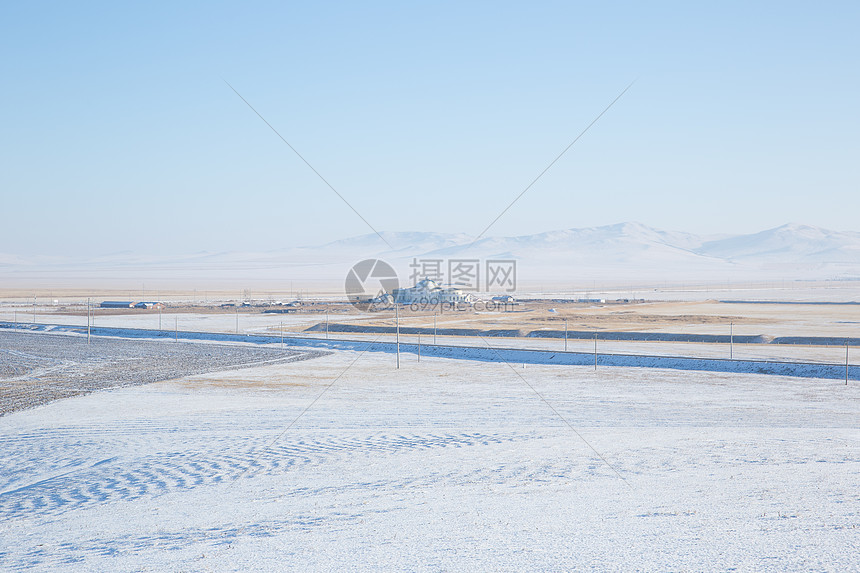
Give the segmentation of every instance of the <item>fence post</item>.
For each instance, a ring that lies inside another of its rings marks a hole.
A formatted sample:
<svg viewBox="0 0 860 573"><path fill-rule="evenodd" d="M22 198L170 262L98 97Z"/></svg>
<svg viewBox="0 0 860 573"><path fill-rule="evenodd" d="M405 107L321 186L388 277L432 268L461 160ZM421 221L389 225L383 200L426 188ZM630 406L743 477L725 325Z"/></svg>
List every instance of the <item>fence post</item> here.
<svg viewBox="0 0 860 573"><path fill-rule="evenodd" d="M399 323L399 309L397 304L395 304L396 333L396 369L400 369L400 349L399 336L400 332Z"/></svg>
<svg viewBox="0 0 860 573"><path fill-rule="evenodd" d="M733 358L733 323L734 322L730 323L730 360L734 359Z"/></svg>
<svg viewBox="0 0 860 573"><path fill-rule="evenodd" d="M567 352L568 348L568 322L566 318L564 320L564 351Z"/></svg>

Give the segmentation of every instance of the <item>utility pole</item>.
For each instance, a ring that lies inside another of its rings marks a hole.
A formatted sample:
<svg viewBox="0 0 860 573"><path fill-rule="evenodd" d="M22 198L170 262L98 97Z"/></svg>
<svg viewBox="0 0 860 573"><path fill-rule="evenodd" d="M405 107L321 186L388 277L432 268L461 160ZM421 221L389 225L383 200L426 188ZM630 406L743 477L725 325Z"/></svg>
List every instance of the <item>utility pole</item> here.
<svg viewBox="0 0 860 573"><path fill-rule="evenodd" d="M434 317L433 326L434 324L433 344L436 345L436 337L437 333L436 320L437 316L435 312L434 313Z"/></svg>
<svg viewBox="0 0 860 573"><path fill-rule="evenodd" d="M158 328L160 332L162 329L162 310L161 305L159 302L158 311L159 324Z"/></svg>
<svg viewBox="0 0 860 573"><path fill-rule="evenodd" d="M178 342L178 317L175 317L175 342Z"/></svg>
<svg viewBox="0 0 860 573"><path fill-rule="evenodd" d="M34 292L33 303L33 324L37 323L36 322L36 295Z"/></svg>
<svg viewBox="0 0 860 573"><path fill-rule="evenodd" d="M849 346L850 342L846 340L846 361L845 380L845 384L848 385L849 375Z"/></svg>
<svg viewBox="0 0 860 573"><path fill-rule="evenodd" d="M329 314L328 310L326 310L325 329L325 337L327 341L329 338Z"/></svg>
<svg viewBox="0 0 860 573"><path fill-rule="evenodd" d="M598 337L596 332L594 338L594 366L595 372L597 369L598 356L597 353L597 341Z"/></svg>
<svg viewBox="0 0 860 573"><path fill-rule="evenodd" d="M564 351L567 352L568 348L568 322L566 318L564 320Z"/></svg>
<svg viewBox="0 0 860 573"><path fill-rule="evenodd" d="M397 304L395 304L396 333L396 369L400 369L400 350L399 335L400 331L399 326L399 310Z"/></svg>
<svg viewBox="0 0 860 573"><path fill-rule="evenodd" d="M279 326L281 338L281 347L283 350L284 346L284 339L283 322L281 322Z"/></svg>
<svg viewBox="0 0 860 573"><path fill-rule="evenodd" d="M731 322L730 325L730 360L734 359L733 358L733 322Z"/></svg>
<svg viewBox="0 0 860 573"><path fill-rule="evenodd" d="M87 344L90 344L91 326L90 317L91 305L89 297L87 300Z"/></svg>
<svg viewBox="0 0 860 573"><path fill-rule="evenodd" d="M418 335L418 363L420 363L421 355L421 341L420 332Z"/></svg>
<svg viewBox="0 0 860 573"><path fill-rule="evenodd" d="M237 336L239 333L239 308L237 305L236 310L236 318L235 316L236 322L235 331Z"/></svg>

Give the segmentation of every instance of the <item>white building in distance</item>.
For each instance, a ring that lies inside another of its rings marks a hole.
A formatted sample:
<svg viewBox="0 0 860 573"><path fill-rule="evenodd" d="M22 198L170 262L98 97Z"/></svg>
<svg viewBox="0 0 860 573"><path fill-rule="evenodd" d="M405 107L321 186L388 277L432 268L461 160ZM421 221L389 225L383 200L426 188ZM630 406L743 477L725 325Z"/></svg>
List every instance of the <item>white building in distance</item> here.
<svg viewBox="0 0 860 573"><path fill-rule="evenodd" d="M465 303L469 304L473 302L472 295L456 288L444 288L430 278L425 278L412 287L393 290L392 295L396 304L428 304L433 305L451 303Z"/></svg>

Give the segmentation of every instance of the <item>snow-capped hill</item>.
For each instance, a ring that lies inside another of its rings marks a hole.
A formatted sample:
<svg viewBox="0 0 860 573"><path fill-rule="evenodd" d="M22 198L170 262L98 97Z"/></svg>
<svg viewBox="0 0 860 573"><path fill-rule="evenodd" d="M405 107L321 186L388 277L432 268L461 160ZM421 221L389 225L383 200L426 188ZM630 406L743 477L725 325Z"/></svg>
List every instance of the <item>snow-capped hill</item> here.
<svg viewBox="0 0 860 573"><path fill-rule="evenodd" d="M608 241L616 241L631 244L661 244L673 247L688 249L699 245L702 241L699 237L687 233L659 230L637 222L627 222L611 225L589 228L567 230L570 236L592 243L600 243Z"/></svg>
<svg viewBox="0 0 860 573"><path fill-rule="evenodd" d="M310 249L334 251L339 250L361 250L368 252L380 254L384 253L403 254L420 253L462 244L470 241L471 237L465 233L453 234L430 232L380 232L380 234L371 233L328 243L319 247L310 247Z"/></svg>
<svg viewBox="0 0 860 573"><path fill-rule="evenodd" d="M593 256L612 252L618 255L624 254L631 255L645 251L658 251L679 252L688 251L700 245L702 240L694 235L657 230L639 223L621 223L621 224L579 229L575 228L513 237L493 237L483 238L474 243L455 245L434 251L428 254L442 256L466 255L487 256L503 253L511 254L516 258L539 255L546 256L565 254L574 255L589 254Z"/></svg>
<svg viewBox="0 0 860 573"><path fill-rule="evenodd" d="M769 272L784 273L797 271L797 278L855 276L860 272L860 233L837 232L806 225L791 224L749 235L722 237L703 237L688 233L658 230L635 221L597 227L568 229L513 237L488 237L422 253L424 258L517 259L531 275L551 277L582 276L658 278L663 277L682 277L708 279L716 277L753 277Z"/></svg>
<svg viewBox="0 0 860 573"><path fill-rule="evenodd" d="M812 226L799 224L788 224L752 234L705 242L696 252L730 260L759 259L765 262L808 262L823 263L850 260L860 261L860 233L833 231Z"/></svg>

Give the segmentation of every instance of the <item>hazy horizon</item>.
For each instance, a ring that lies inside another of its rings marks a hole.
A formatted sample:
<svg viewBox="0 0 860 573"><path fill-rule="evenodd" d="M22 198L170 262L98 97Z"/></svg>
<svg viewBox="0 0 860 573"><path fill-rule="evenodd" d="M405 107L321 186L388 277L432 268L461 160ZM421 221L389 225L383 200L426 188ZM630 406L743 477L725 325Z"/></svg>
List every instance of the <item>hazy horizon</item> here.
<svg viewBox="0 0 860 573"><path fill-rule="evenodd" d="M700 235L656 229L633 221L600 227L557 230L509 237L490 235L474 243L470 235L412 231L403 233L368 233L315 246L261 249L254 251L228 250L162 255L123 251L88 257L0 255L6 288L38 287L136 288L144 284L154 288L192 287L206 290L264 284L277 290L293 290L288 284L316 285L326 290L343 288L343 282L353 265L365 259L379 259L392 266L402 284L411 284L428 275L447 283L466 285L479 292L532 290L552 285L580 289L598 285L724 284L763 281L859 281L860 273L860 232L839 232L801 224L788 224L747 235ZM492 277L512 279L494 283Z"/></svg>
<svg viewBox="0 0 860 573"><path fill-rule="evenodd" d="M529 234L506 235L490 232L475 241L475 235L465 232L440 232L433 230L399 230L381 229L349 236L334 237L330 240L317 243L269 245L262 245L258 248L245 250L237 249L203 249L197 250L160 252L155 250L109 249L101 252L79 253L75 256L50 252L46 253L31 253L6 251L0 250L0 254L15 257L67 260L99 258L131 254L144 257L162 258L185 257L198 255L262 253L290 250L318 249L336 245L348 246L352 243L372 244L382 252L386 250L396 251L409 246L395 243L385 244L385 240L393 241L397 238L424 237L434 237L456 239L458 245L471 245L473 241L477 245L492 240L520 239L556 233L598 231L629 227L637 227L661 233L688 235L705 240L723 239L754 236L763 233L786 229L793 232L807 229L817 232L840 234L859 234L860 231L825 228L797 221L790 221L771 227L754 230L748 233L733 233L723 232L699 233L690 230L661 228L635 221L620 221L604 225L548 229Z"/></svg>

